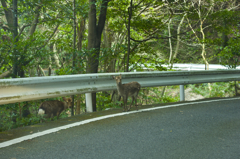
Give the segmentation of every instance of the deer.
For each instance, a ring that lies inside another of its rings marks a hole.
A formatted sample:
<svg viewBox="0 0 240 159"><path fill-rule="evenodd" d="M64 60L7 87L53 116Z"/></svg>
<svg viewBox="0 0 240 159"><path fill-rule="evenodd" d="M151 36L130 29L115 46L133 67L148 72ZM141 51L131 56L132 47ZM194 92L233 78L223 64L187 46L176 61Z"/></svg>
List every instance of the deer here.
<svg viewBox="0 0 240 159"><path fill-rule="evenodd" d="M141 85L137 82L131 82L124 84L122 84L122 76L121 74L118 76L112 76L113 79L115 79L117 86L118 94L122 97L123 97L124 106L123 111L123 112L125 111L129 111L131 108L131 106L135 100L135 105L137 110L138 110L137 103L137 97L139 92L141 88ZM128 109L127 108L127 101L129 96L133 97L132 98L132 102Z"/></svg>
<svg viewBox="0 0 240 159"><path fill-rule="evenodd" d="M57 116L57 120L58 119L60 114L61 114L62 111L66 110L66 109L71 107L72 99L73 98L67 98L63 97L61 98L65 101L51 100L53 101L45 101L40 104L38 112L38 115L44 116L44 118L52 118L56 116Z"/></svg>

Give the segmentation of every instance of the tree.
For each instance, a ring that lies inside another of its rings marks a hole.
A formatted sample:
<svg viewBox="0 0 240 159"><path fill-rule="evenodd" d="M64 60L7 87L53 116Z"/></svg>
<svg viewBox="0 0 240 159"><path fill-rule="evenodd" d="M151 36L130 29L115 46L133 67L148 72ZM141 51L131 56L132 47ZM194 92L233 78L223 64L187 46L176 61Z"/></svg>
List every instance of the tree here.
<svg viewBox="0 0 240 159"><path fill-rule="evenodd" d="M17 4L17 0L14 0L13 3L14 15L13 13L10 8L11 8L11 4L7 4L8 1L4 0L1 0L2 6L4 10L6 19L7 19L7 23L6 28L7 32L11 32L13 36L13 41L12 45L7 45L9 46L6 50L7 53L8 51L8 56L11 56L14 58L8 62L8 71L4 75L8 75L12 71L15 76L23 77L25 76L24 71L25 67L37 56L28 56L27 54L28 50L36 39L32 38L37 28L38 23L39 25L39 20L41 9L44 5L42 1L37 1L39 2L33 3L36 5L32 5L28 3L21 2L21 4ZM25 16L23 11L22 10L25 6L29 6L33 9L32 14L28 14L29 19L27 19L27 21L23 26L22 24L25 20ZM45 42L41 46L37 48L39 51L42 47L43 49L52 37L53 35ZM21 13L21 18L19 21L21 21L21 24L18 23L18 17L17 17L20 13L18 13L19 9ZM2 37L7 37L7 35L2 35ZM29 15L33 15L31 16L29 18ZM27 29L25 28L30 28L26 31ZM56 28L54 32L55 34L56 30ZM13 52L12 56L11 53L11 52ZM58 24L57 27L59 26ZM19 34L18 32L19 29Z"/></svg>
<svg viewBox="0 0 240 159"><path fill-rule="evenodd" d="M96 73L98 72L99 60L100 49L101 41L101 37L105 22L107 13L108 2L111 0L102 0L101 3L99 16L97 22L96 14L97 16L96 5L96 0L89 0L90 7L89 14L88 36L88 48L89 52L87 64L87 73ZM93 107L93 111L96 111L96 93L92 93L92 99Z"/></svg>
<svg viewBox="0 0 240 159"><path fill-rule="evenodd" d="M200 54L205 65L206 70L210 69L209 68L209 61L214 59L216 59L214 48L217 45L219 45L219 41L222 41L222 45L226 45L227 39L226 33L227 35L231 29L226 27L226 20L228 19L228 23L227 25L229 28L232 24L236 26L236 24L233 24L233 20L230 20L230 17L228 17L231 13L233 9L234 11L237 7L236 1L218 0L212 0L208 1L206 0L202 0L196 1L192 0L190 1L186 1L183 6L186 11L186 17L188 26L191 30L193 34L189 34L188 39L184 41L189 45L195 45L195 47L200 46L201 50ZM228 18L222 18L227 16ZM191 40L191 42L188 41Z"/></svg>

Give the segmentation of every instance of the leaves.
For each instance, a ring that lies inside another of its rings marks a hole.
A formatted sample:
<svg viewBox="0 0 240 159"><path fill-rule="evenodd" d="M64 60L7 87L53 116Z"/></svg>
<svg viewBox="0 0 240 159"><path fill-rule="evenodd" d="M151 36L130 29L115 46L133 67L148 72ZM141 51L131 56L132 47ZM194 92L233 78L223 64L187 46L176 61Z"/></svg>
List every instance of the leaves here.
<svg viewBox="0 0 240 159"><path fill-rule="evenodd" d="M240 37L239 35L236 35L236 38L232 38L228 41L228 45L222 49L221 49L222 51L218 54L218 58L219 57L221 61L220 62L221 64L228 67L229 68L235 68L240 65L239 61L240 55L240 43L239 39Z"/></svg>

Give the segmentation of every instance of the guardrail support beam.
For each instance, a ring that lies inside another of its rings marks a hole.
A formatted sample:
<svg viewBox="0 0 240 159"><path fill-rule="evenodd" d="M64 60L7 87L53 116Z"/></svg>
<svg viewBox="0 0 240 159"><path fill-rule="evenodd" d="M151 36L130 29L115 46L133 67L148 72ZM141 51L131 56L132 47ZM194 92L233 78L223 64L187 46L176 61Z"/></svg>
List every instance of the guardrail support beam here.
<svg viewBox="0 0 240 159"><path fill-rule="evenodd" d="M185 94L184 89L184 85L180 85L180 101L185 101Z"/></svg>
<svg viewBox="0 0 240 159"><path fill-rule="evenodd" d="M93 112L92 99L92 93L85 93L86 103L86 111L89 112Z"/></svg>
<svg viewBox="0 0 240 159"><path fill-rule="evenodd" d="M92 73L90 74L79 74L58 76L36 77L22 78L4 79L0 79L0 105L19 102L36 100L64 96L68 96L76 94L79 94L112 90L116 90L116 82L112 78L112 76L117 76L121 73ZM147 87L157 87L161 86L182 85L200 83L209 83L231 81L240 81L240 70L219 70L215 71L211 70L199 71L162 71L140 72L122 72L123 79L124 83L135 81L139 82L141 84L142 88ZM87 99L87 106L88 104L91 112L92 105L91 100ZM185 95L184 94L184 90L182 90L181 96ZM185 97L181 97L183 102L184 98Z"/></svg>

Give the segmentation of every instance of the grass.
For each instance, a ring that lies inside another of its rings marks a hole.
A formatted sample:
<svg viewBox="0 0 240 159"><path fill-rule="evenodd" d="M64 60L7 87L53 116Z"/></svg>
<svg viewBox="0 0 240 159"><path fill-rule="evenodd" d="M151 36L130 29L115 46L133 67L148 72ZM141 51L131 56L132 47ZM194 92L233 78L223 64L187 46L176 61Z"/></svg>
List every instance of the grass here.
<svg viewBox="0 0 240 159"><path fill-rule="evenodd" d="M234 82L215 82L217 83L213 83L207 84L209 83L200 84L196 84L188 85L192 90L193 93L199 94L203 96L204 98L221 97L231 97L235 96Z"/></svg>

